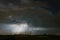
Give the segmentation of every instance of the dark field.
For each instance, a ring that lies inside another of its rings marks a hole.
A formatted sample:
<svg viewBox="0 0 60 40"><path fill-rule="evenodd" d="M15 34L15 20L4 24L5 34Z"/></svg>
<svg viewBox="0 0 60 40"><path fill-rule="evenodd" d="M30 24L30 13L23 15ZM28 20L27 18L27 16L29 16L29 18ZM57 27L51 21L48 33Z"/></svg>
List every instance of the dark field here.
<svg viewBox="0 0 60 40"><path fill-rule="evenodd" d="M0 40L60 40L60 36L52 35L9 35L5 36L7 35L3 36L0 35Z"/></svg>

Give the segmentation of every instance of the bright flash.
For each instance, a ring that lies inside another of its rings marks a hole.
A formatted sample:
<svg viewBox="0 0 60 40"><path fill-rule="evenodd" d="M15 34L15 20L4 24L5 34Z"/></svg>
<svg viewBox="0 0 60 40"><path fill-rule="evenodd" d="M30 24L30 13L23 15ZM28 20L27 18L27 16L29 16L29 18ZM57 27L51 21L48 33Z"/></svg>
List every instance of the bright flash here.
<svg viewBox="0 0 60 40"><path fill-rule="evenodd" d="M10 26L12 29L12 33L13 33L16 34L14 33L19 34L26 31L28 27L28 24L26 23L22 23L24 24L18 24L10 25Z"/></svg>

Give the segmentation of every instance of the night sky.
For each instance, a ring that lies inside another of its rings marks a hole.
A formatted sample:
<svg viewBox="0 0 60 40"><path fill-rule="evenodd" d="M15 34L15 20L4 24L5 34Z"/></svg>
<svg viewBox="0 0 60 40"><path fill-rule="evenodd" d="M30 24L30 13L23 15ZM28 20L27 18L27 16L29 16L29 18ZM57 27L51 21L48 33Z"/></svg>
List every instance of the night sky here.
<svg viewBox="0 0 60 40"><path fill-rule="evenodd" d="M36 35L41 34L60 34L59 30L60 32L60 16L59 12L60 14L59 10L56 15L54 15L52 9L51 11L46 1L44 2L41 1L36 3L34 2L32 3L28 5L29 4L25 5L27 4L23 5L24 4L20 5L21 4L17 5L11 3L11 5L8 4L8 5L3 4L5 3L1 4L0 2L0 34L25 34L25 33L29 34L29 33L33 35L34 34L38 34ZM17 3L17 2L16 1L16 3ZM52 6L51 5L51 7L52 7ZM43 9L43 7L44 7L44 8ZM46 8L45 9L45 7L46 7ZM47 8L49 9L46 9ZM54 9L54 8L53 7L53 9Z"/></svg>

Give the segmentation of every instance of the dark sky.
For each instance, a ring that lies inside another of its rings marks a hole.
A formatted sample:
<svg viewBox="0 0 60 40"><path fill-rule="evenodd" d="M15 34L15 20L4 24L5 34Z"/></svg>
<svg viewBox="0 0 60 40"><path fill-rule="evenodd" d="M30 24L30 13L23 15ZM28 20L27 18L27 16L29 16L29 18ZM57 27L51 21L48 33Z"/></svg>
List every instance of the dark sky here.
<svg viewBox="0 0 60 40"><path fill-rule="evenodd" d="M29 32L27 31L29 30L30 31L34 34L34 33L38 34L42 33L40 34L46 34L44 33L49 34L60 34L59 30L60 32L60 16L59 11L57 15L52 15L52 11L51 13L48 9L42 8L40 7L47 7L47 4L42 2L39 3L41 4L37 3L32 6L32 5L27 6L29 5L26 6L25 4L23 7L23 4L21 8L20 6L13 8L9 8L9 7L4 9L3 7L0 11L0 30L1 28L0 32L1 34L4 33L4 34L10 32L13 33L14 32L15 34L17 29L18 31L17 30L18 34L21 30L23 31L25 27L26 26L28 30L25 31ZM20 26L22 26L21 23L24 25L23 29L20 30L19 27L23 28ZM36 28L32 31L31 28ZM18 25L15 23L20 23ZM28 24L23 24L23 23L27 23ZM13 9L13 10L12 11L12 9ZM28 25L29 25L29 26L28 27ZM29 29L30 27L30 30ZM37 29L38 29L38 30L37 31ZM12 31L12 32L11 32L11 31Z"/></svg>

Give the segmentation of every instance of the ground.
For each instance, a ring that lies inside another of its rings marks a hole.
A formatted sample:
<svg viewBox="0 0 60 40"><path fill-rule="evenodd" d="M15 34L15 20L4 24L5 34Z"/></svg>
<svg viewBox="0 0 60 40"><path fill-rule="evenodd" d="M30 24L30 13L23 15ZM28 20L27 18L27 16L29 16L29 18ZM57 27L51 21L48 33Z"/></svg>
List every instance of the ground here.
<svg viewBox="0 0 60 40"><path fill-rule="evenodd" d="M45 35L9 35L1 36L0 34L0 39L3 40L7 39L10 40L60 40L60 36L52 35L47 35L49 36Z"/></svg>

